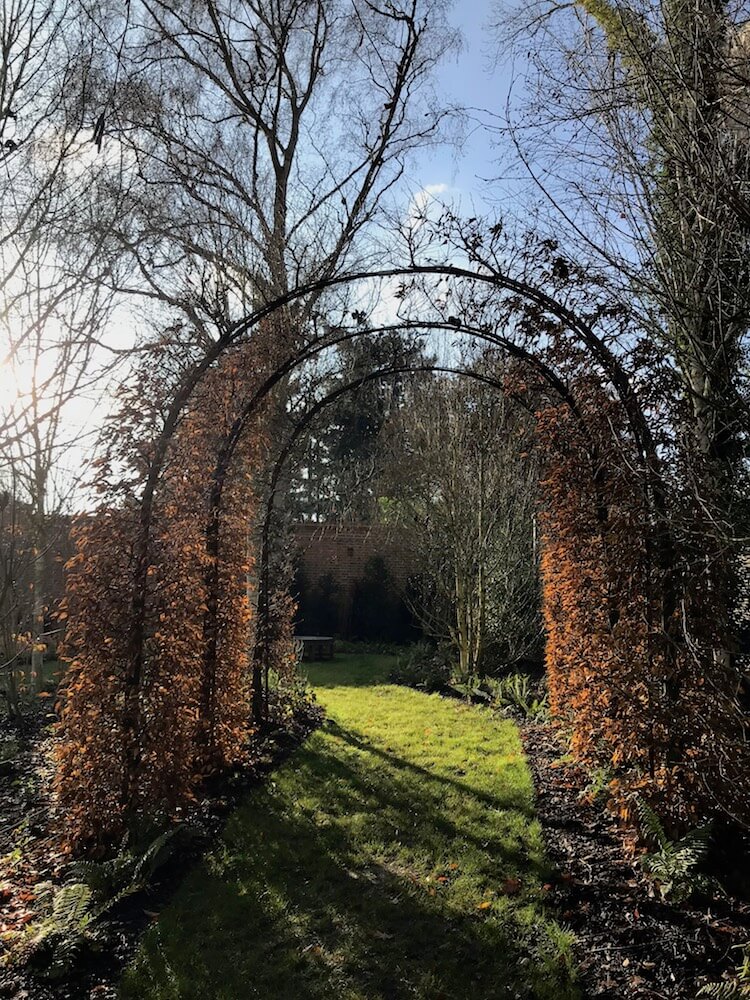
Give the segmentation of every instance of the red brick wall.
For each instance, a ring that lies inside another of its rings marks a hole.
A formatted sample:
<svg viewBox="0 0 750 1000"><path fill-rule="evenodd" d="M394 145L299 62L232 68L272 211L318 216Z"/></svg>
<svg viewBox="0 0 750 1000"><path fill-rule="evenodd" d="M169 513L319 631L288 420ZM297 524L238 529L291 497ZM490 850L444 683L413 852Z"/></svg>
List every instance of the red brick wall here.
<svg viewBox="0 0 750 1000"><path fill-rule="evenodd" d="M382 557L396 588L403 586L413 572L411 559L406 541L401 533L385 525L367 525L338 523L306 524L293 525L293 534L307 581L313 587L321 577L329 573L337 585L336 602L339 634L347 635L350 627L353 590L356 582L364 577L367 562L374 556Z"/></svg>
<svg viewBox="0 0 750 1000"><path fill-rule="evenodd" d="M367 561L374 556L382 556L394 581L400 584L405 583L410 573L409 559L402 537L388 526L336 523L306 524L293 525L293 536L302 558L307 578L313 582L325 574L330 573L343 591L350 591L355 581L363 577Z"/></svg>

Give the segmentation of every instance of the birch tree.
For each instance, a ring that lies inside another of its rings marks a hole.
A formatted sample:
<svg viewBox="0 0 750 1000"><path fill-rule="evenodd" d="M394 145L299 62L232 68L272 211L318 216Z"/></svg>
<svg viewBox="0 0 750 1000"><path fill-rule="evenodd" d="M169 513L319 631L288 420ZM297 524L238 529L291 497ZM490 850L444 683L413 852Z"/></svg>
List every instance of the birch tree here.
<svg viewBox="0 0 750 1000"><path fill-rule="evenodd" d="M3 554L0 583L3 635L2 668L14 682L19 656L32 652L32 685L40 679L47 602L45 565L50 544L50 515L60 512L78 476L69 462L66 475L59 475L61 458L73 447L80 421L70 426L71 405L82 392L92 390L94 377L91 367L107 312L106 298L97 291L98 277L113 268L91 223L98 210L92 199L92 123L87 103L94 65L92 38L80 6L55 0L16 0L0 10L0 151L3 167L0 189L0 372L4 392L0 401L0 475L4 481Z"/></svg>

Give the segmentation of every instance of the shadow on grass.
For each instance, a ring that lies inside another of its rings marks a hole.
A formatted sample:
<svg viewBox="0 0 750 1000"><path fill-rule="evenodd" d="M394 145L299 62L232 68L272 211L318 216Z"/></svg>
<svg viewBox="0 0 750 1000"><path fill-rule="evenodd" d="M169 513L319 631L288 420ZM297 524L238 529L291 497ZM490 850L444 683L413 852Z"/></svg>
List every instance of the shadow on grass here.
<svg viewBox="0 0 750 1000"><path fill-rule="evenodd" d="M327 719L325 723L326 730L332 733L339 739L357 749L375 756L397 770L411 773L422 781L430 782L449 787L471 796L493 809L512 809L526 814L529 819L533 816L533 810L523 794L509 796L507 790L503 797L494 796L475 788L469 784L437 773L395 754L391 751L381 749L353 730L342 727L334 719Z"/></svg>
<svg viewBox="0 0 750 1000"><path fill-rule="evenodd" d="M390 654L336 654L333 660L307 662L303 664L303 671L315 688L364 687L388 683L389 675L398 657Z"/></svg>
<svg viewBox="0 0 750 1000"><path fill-rule="evenodd" d="M377 749L338 725L316 735L279 775L277 782L255 792L230 821L219 849L185 883L174 904L147 935L135 965L126 976L121 996L130 1000L208 1000L441 1000L497 1000L510 997L563 999L575 996L555 936L531 900L497 899L493 907L478 911L474 892L512 873L538 880L537 865L527 856L517 830L526 821L506 822L489 802L471 789L443 779ZM437 866L449 873L440 882L431 876ZM448 865L448 857L461 858L461 865Z"/></svg>

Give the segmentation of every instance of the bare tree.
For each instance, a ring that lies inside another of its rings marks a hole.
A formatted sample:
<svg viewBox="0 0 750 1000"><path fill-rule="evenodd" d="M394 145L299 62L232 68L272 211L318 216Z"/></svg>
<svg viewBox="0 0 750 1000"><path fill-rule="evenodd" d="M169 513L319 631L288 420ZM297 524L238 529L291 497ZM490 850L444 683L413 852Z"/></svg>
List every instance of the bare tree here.
<svg viewBox="0 0 750 1000"><path fill-rule="evenodd" d="M138 263L138 279L128 286L187 309L191 319L221 326L302 282L331 275L366 249L361 236L402 174L409 150L436 140L440 114L432 111L427 86L431 70L450 44L439 0L405 0L381 5L350 0L275 0L271 4L215 0L204 4L143 0L131 6L127 46L110 73L119 77L113 105L102 109L114 138L129 150L127 177L139 179L129 187L130 209L115 233ZM292 325L299 327L314 305L310 297Z"/></svg>
<svg viewBox="0 0 750 1000"><path fill-rule="evenodd" d="M387 435L393 449L386 489L392 498L391 508L401 524L423 579L413 607L428 634L451 643L458 654L460 674L465 677L486 669L489 661L508 664L538 654L541 635L539 588L535 528L537 469L530 451L532 433L529 420L497 388L467 379L435 378L419 384L407 406L399 410Z"/></svg>
<svg viewBox="0 0 750 1000"><path fill-rule="evenodd" d="M25 298L17 297L8 321L24 332L23 344L16 348L6 368L14 391L0 410L0 414L14 429L13 441L0 455L0 467L12 470L15 501L21 503L24 513L21 529L30 557L27 623L32 656L31 687L34 694L42 678L42 660L49 638L47 632L51 595L48 591L51 555L65 546L60 534L68 529L63 517L80 501L83 482L89 466L92 432L86 425L91 418L94 402L102 394L103 364L93 362L93 346L108 315L108 301L85 286L61 300L58 292L34 286L30 275ZM48 293L54 300L54 308L50 308Z"/></svg>
<svg viewBox="0 0 750 1000"><path fill-rule="evenodd" d="M0 407L0 474L3 480L3 553L0 584L3 637L2 666L13 688L19 656L32 652L32 684L41 679L41 658L44 642L48 551L56 540L51 537L50 518L63 509L79 477L82 451L66 463L80 432L73 411L82 394L92 391L96 375L92 368L109 304L96 288L102 272L111 270L112 262L103 258L91 221L97 213L91 184L94 168L87 100L94 64L92 39L80 6L55 0L17 0L0 11L0 272L0 372L4 391Z"/></svg>

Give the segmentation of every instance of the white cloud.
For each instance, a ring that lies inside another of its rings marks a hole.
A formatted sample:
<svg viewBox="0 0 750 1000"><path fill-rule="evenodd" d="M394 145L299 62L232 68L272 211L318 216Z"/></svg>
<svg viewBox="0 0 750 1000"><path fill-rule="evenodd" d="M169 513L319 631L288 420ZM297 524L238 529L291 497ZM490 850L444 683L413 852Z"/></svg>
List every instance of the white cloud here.
<svg viewBox="0 0 750 1000"><path fill-rule="evenodd" d="M413 232L421 227L428 219L437 217L444 203L441 197L451 191L450 185L443 183L426 185L416 192L410 200L406 218L405 227L408 231Z"/></svg>

